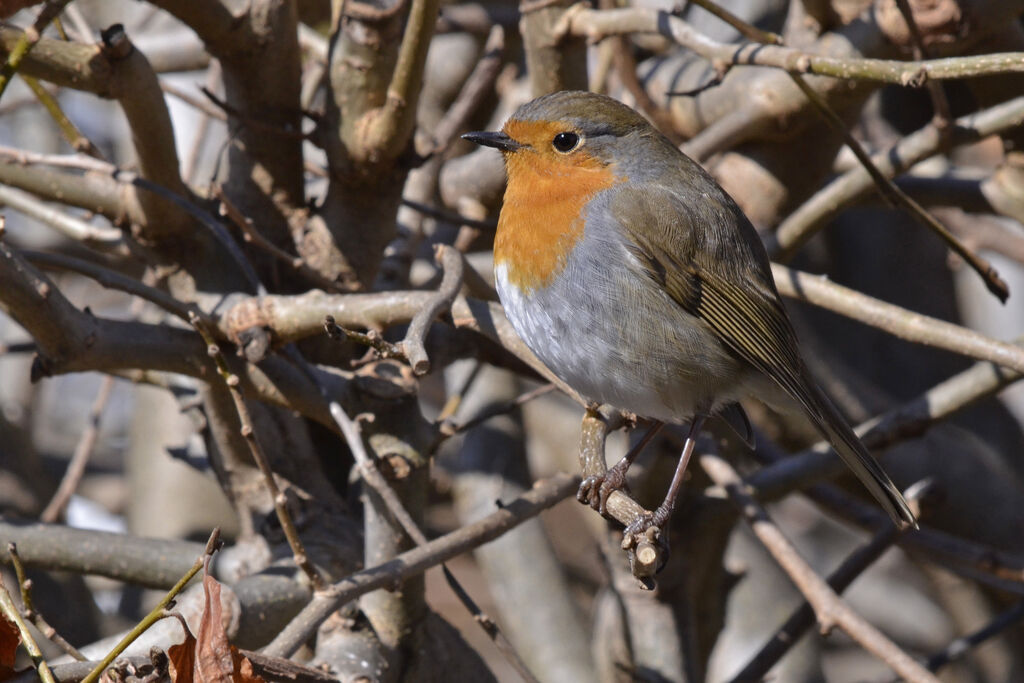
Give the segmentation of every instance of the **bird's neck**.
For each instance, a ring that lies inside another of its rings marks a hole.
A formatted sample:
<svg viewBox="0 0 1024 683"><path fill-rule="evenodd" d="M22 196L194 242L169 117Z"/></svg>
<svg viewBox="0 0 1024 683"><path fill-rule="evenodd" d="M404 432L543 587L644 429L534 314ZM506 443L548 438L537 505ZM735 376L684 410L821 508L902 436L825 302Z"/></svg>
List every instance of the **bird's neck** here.
<svg viewBox="0 0 1024 683"><path fill-rule="evenodd" d="M608 165L596 163L574 165L551 163L538 154L528 151L510 155L507 162L508 180L494 245L495 266L505 264L510 284L527 293L547 285L564 269L568 256L584 233L585 207L594 195L625 179L616 176Z"/></svg>

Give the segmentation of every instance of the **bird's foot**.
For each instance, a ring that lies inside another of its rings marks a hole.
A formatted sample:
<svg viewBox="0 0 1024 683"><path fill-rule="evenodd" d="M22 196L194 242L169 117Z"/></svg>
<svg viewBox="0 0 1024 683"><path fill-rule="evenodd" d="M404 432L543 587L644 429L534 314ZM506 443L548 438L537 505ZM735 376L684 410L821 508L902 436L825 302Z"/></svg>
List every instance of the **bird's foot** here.
<svg viewBox="0 0 1024 683"><path fill-rule="evenodd" d="M668 560L670 551L666 526L671 516L672 509L661 505L653 513L645 515L628 525L624 531L621 548L629 553L633 573L637 578L651 577L663 568Z"/></svg>
<svg viewBox="0 0 1024 683"><path fill-rule="evenodd" d="M585 478L581 483L577 493L577 500L582 503L588 505L604 517L608 519L607 507L608 499L612 492L624 489L626 485L626 473L630 463L623 460L601 474L596 474Z"/></svg>

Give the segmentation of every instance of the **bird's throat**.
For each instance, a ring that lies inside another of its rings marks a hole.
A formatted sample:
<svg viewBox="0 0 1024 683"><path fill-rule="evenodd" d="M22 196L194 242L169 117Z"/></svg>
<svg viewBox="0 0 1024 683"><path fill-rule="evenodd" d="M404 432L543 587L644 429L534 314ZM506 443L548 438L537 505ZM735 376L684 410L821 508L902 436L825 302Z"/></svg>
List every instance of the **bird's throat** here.
<svg viewBox="0 0 1024 683"><path fill-rule="evenodd" d="M548 285L565 267L569 255L583 235L587 204L596 194L611 187L626 178L617 177L607 165L553 163L541 154L528 151L509 155L507 162L508 180L494 245L495 265L506 265L509 283L526 293Z"/></svg>

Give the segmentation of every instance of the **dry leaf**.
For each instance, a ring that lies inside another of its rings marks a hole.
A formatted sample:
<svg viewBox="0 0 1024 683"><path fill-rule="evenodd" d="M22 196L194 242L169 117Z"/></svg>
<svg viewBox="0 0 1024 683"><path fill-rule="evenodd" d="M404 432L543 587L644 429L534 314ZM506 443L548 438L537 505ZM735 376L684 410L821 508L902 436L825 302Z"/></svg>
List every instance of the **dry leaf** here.
<svg viewBox="0 0 1024 683"><path fill-rule="evenodd" d="M207 573L203 579L205 599L205 607L196 638L197 642L195 661L196 680L205 683L230 683L234 667L229 643L223 626L220 593L220 583Z"/></svg>
<svg viewBox="0 0 1024 683"><path fill-rule="evenodd" d="M167 651L169 662L169 671L171 680L177 683L185 683L190 680L195 666L195 659L196 639L182 623L186 631L186 638L183 643L171 646Z"/></svg>
<svg viewBox="0 0 1024 683"><path fill-rule="evenodd" d="M188 633L185 642L168 649L171 679L176 683L267 683L264 679L255 673L251 662L236 648L229 643L223 624L221 601L221 584L207 573L203 580L205 600L197 636Z"/></svg>
<svg viewBox="0 0 1024 683"><path fill-rule="evenodd" d="M20 635L16 625L9 621L4 615L0 615L0 681L6 680L14 677L17 672L14 668L16 653L18 647L20 643Z"/></svg>

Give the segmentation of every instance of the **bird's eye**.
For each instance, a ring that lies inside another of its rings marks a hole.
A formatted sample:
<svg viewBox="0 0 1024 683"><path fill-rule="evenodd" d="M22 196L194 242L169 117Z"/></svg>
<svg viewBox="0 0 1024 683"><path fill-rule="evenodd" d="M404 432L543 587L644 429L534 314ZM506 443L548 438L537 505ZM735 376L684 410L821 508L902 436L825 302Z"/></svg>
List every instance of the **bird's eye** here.
<svg viewBox="0 0 1024 683"><path fill-rule="evenodd" d="M555 150L561 153L567 153L576 148L580 141L580 137L576 133L568 132L560 132L553 139L552 144Z"/></svg>

